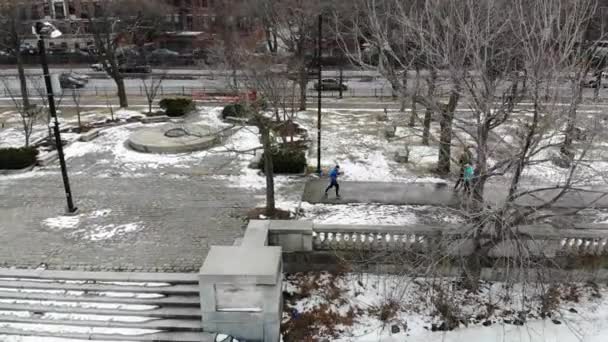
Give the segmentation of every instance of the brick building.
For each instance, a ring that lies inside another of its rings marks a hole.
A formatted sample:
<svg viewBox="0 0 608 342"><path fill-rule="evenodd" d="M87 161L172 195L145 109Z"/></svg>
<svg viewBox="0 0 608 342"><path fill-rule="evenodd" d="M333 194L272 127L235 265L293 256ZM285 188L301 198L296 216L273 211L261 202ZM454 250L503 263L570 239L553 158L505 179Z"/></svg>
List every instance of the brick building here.
<svg viewBox="0 0 608 342"><path fill-rule="evenodd" d="M165 25L167 32L159 38L158 45L182 51L205 47L213 43L214 39L231 25L245 41L250 40L252 45L261 38L261 30L257 29L254 21L239 12L245 12L239 9L247 0L165 0L168 5L168 12L165 16ZM20 10L19 16L26 26L30 26L32 21L39 20L49 20L64 33L62 37L47 42L48 48L72 51L77 51L93 44L93 39L89 27L89 16L96 17L101 10L101 3L108 0L26 0L27 5ZM4 2L11 2L20 0L0 0L0 5ZM35 43L33 36L30 40Z"/></svg>

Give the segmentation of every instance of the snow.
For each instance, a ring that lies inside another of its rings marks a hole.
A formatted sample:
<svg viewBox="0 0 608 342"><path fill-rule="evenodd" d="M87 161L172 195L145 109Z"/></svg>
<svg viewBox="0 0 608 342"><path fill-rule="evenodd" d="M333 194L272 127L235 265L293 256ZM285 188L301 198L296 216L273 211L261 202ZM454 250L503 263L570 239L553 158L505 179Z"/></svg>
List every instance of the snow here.
<svg viewBox="0 0 608 342"><path fill-rule="evenodd" d="M144 229L143 222L135 222L131 223L116 225L117 224L98 225L96 224L86 228L87 229L81 229L73 232L72 236L78 236L80 239L92 241L99 241L106 240L126 235L126 234L135 232Z"/></svg>
<svg viewBox="0 0 608 342"><path fill-rule="evenodd" d="M145 228L143 222L133 222L121 224L112 223L102 224L93 222L99 219L103 219L109 216L113 210L109 209L100 209L89 213L82 213L78 215L70 216L60 216L44 219L42 222L42 226L52 230L73 230L67 235L73 238L95 242L96 241L101 241L123 236L137 232Z"/></svg>
<svg viewBox="0 0 608 342"><path fill-rule="evenodd" d="M61 216L50 218L45 219L42 223L49 228L58 230L61 229L73 229L77 227L80 221L80 214L75 216Z"/></svg>
<svg viewBox="0 0 608 342"><path fill-rule="evenodd" d="M9 328L27 331L39 332L66 333L100 334L115 334L129 336L133 336L160 332L159 330L145 329L115 328L85 327L44 324L10 323L0 323L0 328ZM38 341L42 341L39 338Z"/></svg>
<svg viewBox="0 0 608 342"><path fill-rule="evenodd" d="M156 309L158 306L150 305L122 304L114 303L79 302L56 301L36 300L8 299L0 298L0 303L9 304L16 304L33 305L44 306L61 307L76 308L110 310L140 311L144 311Z"/></svg>
<svg viewBox="0 0 608 342"><path fill-rule="evenodd" d="M441 223L451 224L463 222L461 216L457 212L446 208L442 209L426 206L405 206L374 204L341 204L328 206L323 204L311 204L307 202L303 202L300 207L301 213L300 219L311 220L318 224L345 224L368 225L410 225L418 223L426 216Z"/></svg>
<svg viewBox="0 0 608 342"><path fill-rule="evenodd" d="M28 336L0 335L0 341L5 342L87 342L91 340L74 339L50 337ZM111 342L128 342L130 341L117 341L115 340ZM110 341L97 340L100 342L110 342Z"/></svg>
<svg viewBox="0 0 608 342"><path fill-rule="evenodd" d="M542 289L533 284L480 283L480 293L472 293L454 285L450 278L420 278L414 279L397 275L376 275L364 273L350 273L340 276L333 276L326 273L314 274L299 274L287 276L284 282L287 304L282 323L289 328L289 321L298 320L300 315L313 312L316 317L327 317L322 312L333 312L345 318L352 311L352 324L337 322L336 334L329 340L347 342L397 341L444 342L494 341L513 342L577 342L582 341L593 342L606 341L608 330L607 288L603 286L597 287L581 284L562 285L558 290L558 299L551 319L540 319L542 303ZM439 326L443 319L437 308L436 303L456 308L455 314L467 324L460 323L459 327L451 331L430 331L433 325ZM329 328L321 323L308 326L316 339L322 340L331 336ZM394 314L382 320L378 310L391 302L396 303ZM522 326L508 323L521 319ZM392 333L392 326L399 327L399 332ZM492 323L488 326L481 326L482 322ZM304 297L291 297L297 293ZM443 293L443 299L439 299L439 293ZM566 297L574 292L576 296Z"/></svg>

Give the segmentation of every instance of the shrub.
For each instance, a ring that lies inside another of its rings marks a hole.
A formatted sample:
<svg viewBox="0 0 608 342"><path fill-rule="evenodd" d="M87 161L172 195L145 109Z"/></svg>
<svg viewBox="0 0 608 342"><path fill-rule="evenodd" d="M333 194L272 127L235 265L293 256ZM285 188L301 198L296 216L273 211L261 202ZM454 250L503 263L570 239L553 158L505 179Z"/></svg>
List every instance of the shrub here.
<svg viewBox="0 0 608 342"><path fill-rule="evenodd" d="M307 164L305 153L303 150L294 148L275 148L272 155L273 161L273 169L274 173L280 173L295 174L304 172ZM264 158L263 154L260 164L260 168L263 168Z"/></svg>
<svg viewBox="0 0 608 342"><path fill-rule="evenodd" d="M186 98L167 98L160 101L159 106L164 110L166 115L171 117L175 117L182 116L194 110L195 106L194 102L190 99Z"/></svg>
<svg viewBox="0 0 608 342"><path fill-rule="evenodd" d="M36 164L37 160L37 156L38 152L36 148L32 147L24 147L20 148L0 148L0 169L9 169L13 170L18 169L22 169L32 165Z"/></svg>
<svg viewBox="0 0 608 342"><path fill-rule="evenodd" d="M246 105L244 105L240 103L235 103L231 104L227 104L222 111L222 118L224 119L227 117L236 117L241 118L246 117L250 114L249 110Z"/></svg>

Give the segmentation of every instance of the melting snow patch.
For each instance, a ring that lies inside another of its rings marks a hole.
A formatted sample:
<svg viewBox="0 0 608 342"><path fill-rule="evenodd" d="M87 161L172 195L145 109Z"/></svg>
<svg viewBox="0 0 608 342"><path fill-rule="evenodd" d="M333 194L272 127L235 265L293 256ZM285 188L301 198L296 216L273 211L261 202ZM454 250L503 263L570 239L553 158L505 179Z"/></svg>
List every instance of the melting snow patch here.
<svg viewBox="0 0 608 342"><path fill-rule="evenodd" d="M41 223L51 229L59 230L68 229L73 229L77 227L80 221L80 216L79 215L75 216L60 216L46 219Z"/></svg>
<svg viewBox="0 0 608 342"><path fill-rule="evenodd" d="M82 229L75 231L71 234L85 240L98 241L107 240L116 237L122 236L126 234L138 231L143 229L143 222L136 222L132 223L118 225L114 224L102 225L92 225L88 230Z"/></svg>

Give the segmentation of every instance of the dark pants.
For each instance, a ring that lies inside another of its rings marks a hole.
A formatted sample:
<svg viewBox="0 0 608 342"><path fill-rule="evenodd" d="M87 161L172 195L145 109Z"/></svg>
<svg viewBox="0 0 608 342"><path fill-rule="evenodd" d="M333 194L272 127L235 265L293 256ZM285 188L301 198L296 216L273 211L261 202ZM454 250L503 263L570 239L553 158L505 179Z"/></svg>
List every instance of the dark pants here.
<svg viewBox="0 0 608 342"><path fill-rule="evenodd" d="M470 194L471 188L471 181L469 180L463 180L463 183L464 191L466 194Z"/></svg>
<svg viewBox="0 0 608 342"><path fill-rule="evenodd" d="M460 184L464 182L464 169L461 168L460 174L458 179L454 187L454 190L456 190L458 189Z"/></svg>
<svg viewBox="0 0 608 342"><path fill-rule="evenodd" d="M331 180L331 181L328 187L326 188L325 193L325 194L333 187L335 187L336 196L339 196L339 185L337 181L338 180Z"/></svg>

